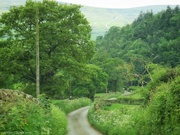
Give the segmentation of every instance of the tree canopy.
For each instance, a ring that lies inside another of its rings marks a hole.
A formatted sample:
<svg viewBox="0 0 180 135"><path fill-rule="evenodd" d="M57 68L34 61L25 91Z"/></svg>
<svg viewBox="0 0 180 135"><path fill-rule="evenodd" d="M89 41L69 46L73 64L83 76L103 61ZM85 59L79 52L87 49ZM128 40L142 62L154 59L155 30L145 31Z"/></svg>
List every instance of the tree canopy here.
<svg viewBox="0 0 180 135"><path fill-rule="evenodd" d="M145 13L141 12L138 18L131 24L129 24L121 28L114 26L109 29L104 36L97 37L96 42L97 53L94 57L92 63L97 65L101 65L102 69L109 75L109 85L111 84L114 74L107 71L107 67L102 67L102 65L108 65L107 59L112 60L114 59L117 63L116 65L110 64L108 69L116 69L118 65L122 67L122 62L118 62L117 59L121 59L125 64L123 65L133 65L131 66L125 66L127 71L129 72L128 76L129 80L125 77L128 81L124 82L122 86L128 87L132 85L138 85L143 86L148 83L151 79L149 75L150 72L148 71L149 67L148 65L152 63L161 65L173 68L180 64L180 45L179 47L180 41L180 30L179 32L180 27L179 23L180 19L180 10L178 5L172 10L168 5L167 9L155 14L151 10ZM112 91L116 91L113 87L108 90ZM122 72L119 76L123 76ZM124 74L128 75L127 74L124 70ZM119 87L120 91L122 87Z"/></svg>
<svg viewBox="0 0 180 135"><path fill-rule="evenodd" d="M80 6L76 5L72 5L60 4L54 1L46 0L41 1L43 2L36 2L31 0L27 0L26 4L23 6L15 7L11 7L10 12L3 13L0 19L0 63L0 72L3 77L1 81L5 83L0 87L5 87L9 88L13 87L12 84L16 84L20 83L23 84L23 89L26 90L31 87L31 91L25 91L32 94L34 90L35 82L36 78L35 77L35 48L36 50L35 41L35 33L36 35L35 26L36 28L35 20L35 16L36 10L38 10L39 20L38 19L39 26L39 30L40 58L40 76L41 90L46 93L51 93L51 95L57 91L61 91L66 85L65 84L61 85L64 79L62 77L61 73L62 71L75 76L78 72L83 66L83 64L87 64L89 60L90 60L94 53L94 43L90 40L91 34L91 28L88 22L80 10ZM12 81L11 85L7 84L10 80Z"/></svg>

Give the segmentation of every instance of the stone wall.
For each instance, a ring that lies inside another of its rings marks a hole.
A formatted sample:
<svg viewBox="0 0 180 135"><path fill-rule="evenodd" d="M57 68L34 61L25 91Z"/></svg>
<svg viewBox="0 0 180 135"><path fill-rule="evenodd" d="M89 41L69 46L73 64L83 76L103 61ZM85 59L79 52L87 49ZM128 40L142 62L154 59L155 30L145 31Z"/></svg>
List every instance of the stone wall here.
<svg viewBox="0 0 180 135"><path fill-rule="evenodd" d="M0 89L0 101L11 102L15 102L19 100L23 100L37 102L38 100L31 95L25 93L21 91L16 90L4 89Z"/></svg>

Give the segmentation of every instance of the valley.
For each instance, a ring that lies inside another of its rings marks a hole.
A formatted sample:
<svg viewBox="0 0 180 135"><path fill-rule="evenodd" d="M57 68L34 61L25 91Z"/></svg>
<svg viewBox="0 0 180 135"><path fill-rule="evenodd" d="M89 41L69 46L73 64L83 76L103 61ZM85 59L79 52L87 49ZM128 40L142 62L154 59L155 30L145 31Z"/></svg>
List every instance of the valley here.
<svg viewBox="0 0 180 135"><path fill-rule="evenodd" d="M122 9L101 8L94 7L82 6L81 10L89 22L92 28L92 39L95 40L97 36L102 36L108 31L110 27L115 26L122 27L128 24L130 24L137 18L140 13L141 12L146 13L144 12L151 11L155 14L158 12L167 8L167 5L153 5L155 6L150 6L134 8ZM0 7L0 14L2 14L4 12L8 11L8 10L11 6L15 6L24 5L26 0L15 0L17 1L9 0L2 0ZM172 8L176 6L171 6ZM42 0L38 0L40 1Z"/></svg>

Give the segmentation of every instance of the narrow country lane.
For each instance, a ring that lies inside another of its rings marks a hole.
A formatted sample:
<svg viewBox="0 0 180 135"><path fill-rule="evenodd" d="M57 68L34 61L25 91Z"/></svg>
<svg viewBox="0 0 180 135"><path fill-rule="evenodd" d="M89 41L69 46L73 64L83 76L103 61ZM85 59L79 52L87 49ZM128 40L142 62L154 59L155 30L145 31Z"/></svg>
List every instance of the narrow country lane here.
<svg viewBox="0 0 180 135"><path fill-rule="evenodd" d="M68 116L68 120L69 124L68 127L69 131L68 135L103 135L97 131L93 128L91 126L88 122L87 117L87 115L89 107L84 107L82 108L81 108L75 111L71 112Z"/></svg>

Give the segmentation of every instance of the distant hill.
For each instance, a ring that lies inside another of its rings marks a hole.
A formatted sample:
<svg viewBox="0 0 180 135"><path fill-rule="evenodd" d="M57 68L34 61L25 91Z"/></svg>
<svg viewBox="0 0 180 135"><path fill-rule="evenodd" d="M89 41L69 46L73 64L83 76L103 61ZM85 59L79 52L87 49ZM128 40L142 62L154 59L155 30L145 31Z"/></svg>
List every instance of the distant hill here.
<svg viewBox="0 0 180 135"><path fill-rule="evenodd" d="M92 39L94 39L98 36L100 35L104 35L107 30L112 26L117 26L121 27L131 23L137 18L140 13L140 12L144 12L151 11L154 13L160 12L161 10L165 10L167 7L167 5L158 5L156 6L150 6L134 8L124 9L120 9L102 8L88 7L86 6L82 7L81 10L82 12L90 23L90 24L92 27ZM11 6L15 6L24 5L26 0L1 0L0 9L0 14L3 12L7 12L10 7ZM174 5L175 6L169 6L173 8L176 6Z"/></svg>
<svg viewBox="0 0 180 135"><path fill-rule="evenodd" d="M25 4L25 1L27 0L1 0L0 3L0 15L2 12L6 12L9 8L11 6L16 6Z"/></svg>
<svg viewBox="0 0 180 135"><path fill-rule="evenodd" d="M151 11L155 14L158 12L159 12L166 9L168 5L157 5L155 6L150 6L134 8L122 9L101 8L89 7L85 6L81 8L83 15L84 13L86 17L90 23L90 24L92 27L92 37L94 40L97 36L101 35L104 35L107 30L112 26L117 26L121 27L131 23L139 16L140 12L144 12ZM169 6L173 8L176 6L174 5L175 6Z"/></svg>

